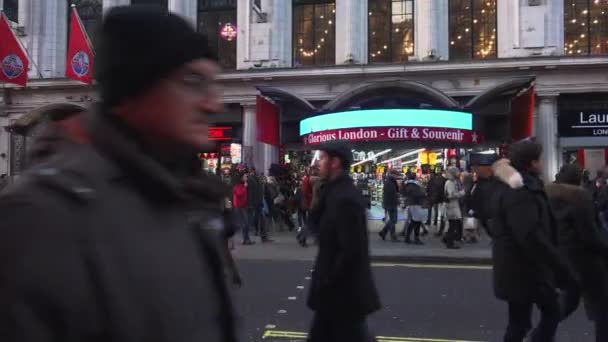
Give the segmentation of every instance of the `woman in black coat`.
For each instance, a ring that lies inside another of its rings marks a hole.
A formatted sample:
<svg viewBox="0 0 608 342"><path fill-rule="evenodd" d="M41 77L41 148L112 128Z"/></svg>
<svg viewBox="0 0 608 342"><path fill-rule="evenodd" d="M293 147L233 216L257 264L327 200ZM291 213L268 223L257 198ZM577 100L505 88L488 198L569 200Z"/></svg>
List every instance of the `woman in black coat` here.
<svg viewBox="0 0 608 342"><path fill-rule="evenodd" d="M592 195L581 186L581 171L576 165L565 165L560 171L556 184L547 185L546 190L557 219L559 250L567 258L571 265L578 274L581 281L581 287L587 313L589 318L595 322L596 330L596 341L608 341L608 239L607 232L598 228L596 221L596 215Z"/></svg>

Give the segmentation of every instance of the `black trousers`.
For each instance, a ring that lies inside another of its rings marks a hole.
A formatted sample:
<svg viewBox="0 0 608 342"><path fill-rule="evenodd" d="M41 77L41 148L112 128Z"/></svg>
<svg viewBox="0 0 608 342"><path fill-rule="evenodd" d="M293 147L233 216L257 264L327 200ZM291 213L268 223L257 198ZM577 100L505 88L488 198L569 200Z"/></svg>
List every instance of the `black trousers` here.
<svg viewBox="0 0 608 342"><path fill-rule="evenodd" d="M410 221L409 225L407 226L406 241L410 241L412 232L414 232L414 234L415 240L419 240L420 232L422 224L422 222Z"/></svg>
<svg viewBox="0 0 608 342"><path fill-rule="evenodd" d="M266 227L263 215L262 207L255 207L253 208L249 208L249 212L250 222L254 227L256 233L261 236L262 239L267 239L267 234Z"/></svg>
<svg viewBox="0 0 608 342"><path fill-rule="evenodd" d="M337 314L325 314L316 312L313 319L312 326L308 335L308 342L337 342L341 341L356 342L369 342L374 340L368 329L365 317L347 317Z"/></svg>
<svg viewBox="0 0 608 342"><path fill-rule="evenodd" d="M381 232L384 236L388 233L390 233L391 240L392 239L396 239L396 227L398 216L398 212L397 208L390 208L392 209L387 209L388 217L388 219L385 224Z"/></svg>
<svg viewBox="0 0 608 342"><path fill-rule="evenodd" d="M532 301L524 302L508 302L509 320L507 330L504 337L504 342L521 342L526 336L532 325L532 312L534 304L538 307L541 313L540 321L538 325L534 330L532 334L531 342L550 342L554 341L558 325L561 319L560 307L557 295L553 296L543 295Z"/></svg>
<svg viewBox="0 0 608 342"><path fill-rule="evenodd" d="M458 241L462 240L463 232L463 223L462 219L458 219L460 220L449 220L449 226L447 234L445 239L445 243L448 245L452 245L455 241Z"/></svg>

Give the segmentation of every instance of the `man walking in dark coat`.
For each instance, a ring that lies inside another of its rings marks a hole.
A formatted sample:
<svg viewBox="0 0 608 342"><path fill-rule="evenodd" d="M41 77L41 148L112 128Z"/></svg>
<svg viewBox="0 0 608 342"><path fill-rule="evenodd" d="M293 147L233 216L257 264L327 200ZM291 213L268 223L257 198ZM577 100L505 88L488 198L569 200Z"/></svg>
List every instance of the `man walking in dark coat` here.
<svg viewBox="0 0 608 342"><path fill-rule="evenodd" d="M263 185L257 174L256 169L252 168L247 179L247 200L249 212L249 221L254 227L256 234L260 235L262 242L271 242L267 235L267 231L265 221L263 215L263 210L264 190Z"/></svg>
<svg viewBox="0 0 608 342"><path fill-rule="evenodd" d="M588 190L581 186L582 180L582 171L575 165L570 164L562 167L558 176L557 183L547 185L546 190L556 216L558 225L559 249L568 260L580 278L582 294L589 319L594 321L596 329L596 342L608 341L608 232L599 228L596 222L595 211L592 195Z"/></svg>
<svg viewBox="0 0 608 342"><path fill-rule="evenodd" d="M388 215L388 219L382 230L378 233L382 240L386 240L386 235L390 233L390 237L393 242L398 241L396 234L396 226L398 217L399 195L399 186L396 178L398 174L396 170L391 170L383 186L383 207L386 211Z"/></svg>
<svg viewBox="0 0 608 342"><path fill-rule="evenodd" d="M214 80L219 70L207 48L207 41L184 20L159 8L131 6L114 8L106 13L99 35L95 72L102 103L85 119L89 140L36 165L5 190L0 199L0 235L0 341L8 342L156 341L160 342L235 341L234 316L217 235L211 227L221 221L221 213L216 209L225 196L224 189L216 180L201 178L193 185L188 183L192 155L208 142L207 114L223 110Z"/></svg>
<svg viewBox="0 0 608 342"><path fill-rule="evenodd" d="M440 215L441 204L445 203L445 184L447 180L440 172L433 171L427 187L427 194L429 201L429 205L430 205L428 213L427 226L432 224L436 226L440 223L441 227L445 227L444 217ZM441 229L441 233L438 235L443 235L443 229Z"/></svg>
<svg viewBox="0 0 608 342"><path fill-rule="evenodd" d="M357 342L370 341L371 337L367 331L366 316L381 308L371 270L365 201L348 174L352 156L351 149L341 142L332 142L321 147L319 164L321 177L327 181L322 193L319 205L313 208L310 218L318 228L319 251L315 263L307 305L315 312L308 341L317 342L342 341Z"/></svg>
<svg viewBox="0 0 608 342"><path fill-rule="evenodd" d="M563 309L560 305L558 288L567 291L575 291L577 287L576 277L564 258L560 254L557 247L556 223L549 204L540 175L542 168L541 155L543 146L531 141L525 141L510 146L510 165L508 160L500 160L494 164L494 174L499 180L491 199L492 203L491 228L493 235L493 266L494 288L496 297L508 303L509 323L504 338L505 342L521 342L532 326L531 320L533 305L537 306L541 313L541 320L532 335L532 342L553 342L559 322L563 319Z"/></svg>

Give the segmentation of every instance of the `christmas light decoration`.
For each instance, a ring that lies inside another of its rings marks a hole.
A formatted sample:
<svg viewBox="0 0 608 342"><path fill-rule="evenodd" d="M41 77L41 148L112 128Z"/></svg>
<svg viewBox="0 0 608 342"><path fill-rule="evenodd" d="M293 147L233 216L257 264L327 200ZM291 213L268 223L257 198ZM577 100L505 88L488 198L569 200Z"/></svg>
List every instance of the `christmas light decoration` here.
<svg viewBox="0 0 608 342"><path fill-rule="evenodd" d="M485 59L497 57L496 35L497 15L497 8L496 1L466 0L451 0L449 17L450 27L450 59Z"/></svg>
<svg viewBox="0 0 608 342"><path fill-rule="evenodd" d="M608 0L564 0L564 53L567 55L601 55L608 54L608 42L603 42L608 36L608 19L606 13L608 9Z"/></svg>

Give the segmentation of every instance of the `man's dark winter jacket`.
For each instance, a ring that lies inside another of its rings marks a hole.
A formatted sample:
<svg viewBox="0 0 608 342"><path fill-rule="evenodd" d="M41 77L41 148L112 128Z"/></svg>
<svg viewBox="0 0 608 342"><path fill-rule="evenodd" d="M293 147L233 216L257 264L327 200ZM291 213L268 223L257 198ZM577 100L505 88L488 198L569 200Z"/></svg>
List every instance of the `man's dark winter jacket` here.
<svg viewBox="0 0 608 342"><path fill-rule="evenodd" d="M262 183L257 175L250 175L248 178L247 199L249 208L255 208L261 210L264 197L264 189Z"/></svg>
<svg viewBox="0 0 608 342"><path fill-rule="evenodd" d="M0 292L0 341L7 342L156 341L160 342L235 341L232 305L227 289L217 235L193 223L194 199L218 207L224 192L211 180L201 180L194 189L130 140L119 125L100 115L94 117L90 130L92 137L91 145L76 146L67 153L61 153L29 170L13 185L3 192L0 203ZM209 210L194 221L212 223L214 211Z"/></svg>
<svg viewBox="0 0 608 342"><path fill-rule="evenodd" d="M396 209L399 205L399 189L398 184L396 180L393 176L388 176L385 181L383 188L383 208L388 210L392 209Z"/></svg>
<svg viewBox="0 0 608 342"><path fill-rule="evenodd" d="M556 288L574 286L575 278L571 269L557 248L557 225L549 204L542 181L536 177L526 174L521 174L504 161L495 163L494 172L499 180L491 198L487 199L492 203L490 224L493 235L493 270L495 295L500 299L519 302L532 301L539 296L556 296Z"/></svg>
<svg viewBox="0 0 608 342"><path fill-rule="evenodd" d="M598 227L595 218L595 210L592 195L584 188L566 184L550 184L545 188L556 216L558 225L559 248L563 255L567 258L571 265L578 274L582 283L582 289L587 310L591 317L595 316L595 313L601 310L605 311L608 306L608 232Z"/></svg>
<svg viewBox="0 0 608 342"><path fill-rule="evenodd" d="M313 225L318 228L319 251L315 263L308 300L309 307L316 312L339 315L343 317L362 317L380 309L380 302L373 278L370 261L366 211L365 202L360 192L356 188L348 175L344 173L343 175L325 185L318 206L313 208L310 217Z"/></svg>
<svg viewBox="0 0 608 342"><path fill-rule="evenodd" d="M445 184L447 181L447 179L440 175L433 175L431 178L427 187L427 193L429 200L431 204L435 204L445 202Z"/></svg>

